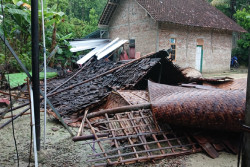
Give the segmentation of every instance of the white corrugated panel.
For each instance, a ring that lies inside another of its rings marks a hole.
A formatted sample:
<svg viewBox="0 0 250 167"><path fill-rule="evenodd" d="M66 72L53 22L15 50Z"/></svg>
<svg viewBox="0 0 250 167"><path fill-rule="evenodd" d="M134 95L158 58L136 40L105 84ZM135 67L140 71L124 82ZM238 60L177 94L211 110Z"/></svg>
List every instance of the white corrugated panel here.
<svg viewBox="0 0 250 167"><path fill-rule="evenodd" d="M120 38L117 38L111 42L101 49L99 49L101 50L97 52L96 55L100 54L102 52L106 49L110 47L112 45L116 43L119 39Z"/></svg>
<svg viewBox="0 0 250 167"><path fill-rule="evenodd" d="M107 43L103 44L102 44L98 46L87 54L82 58L76 62L78 63L76 64L84 64L86 62L92 57L99 51L101 50L99 49L101 49L107 45Z"/></svg>
<svg viewBox="0 0 250 167"><path fill-rule="evenodd" d="M129 41L127 40L122 40L118 41L113 44L100 53L96 55L98 60L102 59L104 57L121 46L127 42Z"/></svg>
<svg viewBox="0 0 250 167"><path fill-rule="evenodd" d="M94 39L96 40L91 40L77 41L73 41L69 42L72 47L70 50L71 52L75 52L82 51L95 48L103 44L108 44L106 43L111 41L108 39Z"/></svg>

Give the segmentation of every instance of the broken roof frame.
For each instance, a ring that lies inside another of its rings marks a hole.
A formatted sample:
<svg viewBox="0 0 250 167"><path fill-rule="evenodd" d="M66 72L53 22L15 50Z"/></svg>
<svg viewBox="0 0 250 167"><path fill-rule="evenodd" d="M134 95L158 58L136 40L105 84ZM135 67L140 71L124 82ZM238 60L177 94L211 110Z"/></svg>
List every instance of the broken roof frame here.
<svg viewBox="0 0 250 167"><path fill-rule="evenodd" d="M197 152L201 152L201 149L197 142L196 142L190 137L185 133L176 133L171 130L166 131L162 131L160 127L154 122L151 111L150 109L144 109L140 110L128 112L118 113L111 117L106 113L105 118L101 119L97 122L91 124L87 118L86 121L92 132L92 135L88 136L81 136L79 140L74 141L89 140L94 139L94 141L90 141L83 144L93 144L97 143L101 150L88 156L88 163L94 163L94 167L95 166L120 165L118 164L126 165L139 162L143 162L161 159L172 156L191 154ZM97 134L92 126L102 125ZM104 147L107 143L114 144L107 150L105 150Z"/></svg>

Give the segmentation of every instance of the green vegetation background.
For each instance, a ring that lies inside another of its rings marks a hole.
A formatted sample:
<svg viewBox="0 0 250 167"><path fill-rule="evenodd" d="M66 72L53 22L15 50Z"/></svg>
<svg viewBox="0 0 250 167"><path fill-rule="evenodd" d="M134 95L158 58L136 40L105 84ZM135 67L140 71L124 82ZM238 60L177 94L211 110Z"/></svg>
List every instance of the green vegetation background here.
<svg viewBox="0 0 250 167"><path fill-rule="evenodd" d="M45 23L47 56L58 44L59 48L56 54L51 60L49 64L50 67L55 67L60 62L63 67L70 69L76 61L78 56L73 54L69 50L70 48L68 40L71 39L81 38L98 29L98 21L107 1L108 0L44 0L45 4ZM17 54L27 68L31 71L31 17L30 1L26 0L5 0L3 6L4 14L4 19L0 16L0 34L6 33L4 34ZM248 33L237 35L238 39L237 46L232 52L232 56L237 55L242 64L247 64L250 45L250 0L206 0L230 17L236 20L236 22L248 31ZM12 55L7 50L7 54L5 54L5 48L2 41L0 41L0 73L4 73L4 69L6 69L12 73L22 72L18 64ZM39 35L40 39L40 61L43 61L42 46L42 32L41 30ZM41 10L39 10L40 25L39 29L42 30L41 23ZM3 14L0 10L0 15L3 15Z"/></svg>

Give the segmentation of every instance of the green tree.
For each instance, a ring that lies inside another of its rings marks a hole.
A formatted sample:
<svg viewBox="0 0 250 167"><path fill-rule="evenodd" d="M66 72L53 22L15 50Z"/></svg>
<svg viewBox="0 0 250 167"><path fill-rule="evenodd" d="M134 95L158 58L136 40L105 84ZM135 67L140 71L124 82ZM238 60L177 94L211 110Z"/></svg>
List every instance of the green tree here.
<svg viewBox="0 0 250 167"><path fill-rule="evenodd" d="M233 16L236 12L236 10L240 10L245 7L246 7L250 4L249 0L208 0L212 5L216 7L229 17L232 18L233 18Z"/></svg>
<svg viewBox="0 0 250 167"><path fill-rule="evenodd" d="M69 43L66 39L81 38L94 31L98 29L98 20L107 1L108 0L49 0L51 1L46 0L45 7L44 7L46 39L46 46L48 51L52 51L57 44L60 48L57 53L55 62L56 64L57 59L63 61L61 63L72 62L71 58L74 57L69 51ZM9 41L11 45L16 52L28 68L29 70L31 67L31 21L30 17L31 15L30 0L5 0L4 8L5 18L4 16L5 24L5 29L3 26L3 19L0 12L0 34L5 33L6 37ZM17 72L21 69L15 68L18 67L17 63L11 55L8 55L8 63L12 68L12 72ZM41 12L40 9L39 13L40 35L40 42L42 42ZM0 45L0 60L3 60L3 48L2 50L3 45ZM40 49L42 54L42 44L40 44ZM2 62L4 61L0 61L0 66Z"/></svg>
<svg viewBox="0 0 250 167"><path fill-rule="evenodd" d="M236 19L238 24L242 26L248 32L241 35L241 37L237 42L238 47L237 48L233 50L233 55L234 55L238 56L241 63L247 65L248 63L249 52L250 44L250 6L246 7L248 8L243 8L242 10L238 10L234 16Z"/></svg>

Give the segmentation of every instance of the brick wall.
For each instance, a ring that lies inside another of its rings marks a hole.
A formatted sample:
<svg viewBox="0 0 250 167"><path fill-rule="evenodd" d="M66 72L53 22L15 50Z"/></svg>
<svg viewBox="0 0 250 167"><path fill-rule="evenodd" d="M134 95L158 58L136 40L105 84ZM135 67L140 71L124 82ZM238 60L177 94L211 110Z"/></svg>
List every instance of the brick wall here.
<svg viewBox="0 0 250 167"><path fill-rule="evenodd" d="M140 7L138 3L134 0L122 0L116 10L111 20L112 20L109 26L109 38L114 39L118 37L122 39L135 39L136 45L136 52L140 52L144 55L151 52L155 52L156 50L157 44L156 39L157 41L157 31L158 27L157 22L152 19L146 12L143 8Z"/></svg>
<svg viewBox="0 0 250 167"><path fill-rule="evenodd" d="M170 48L170 38L176 38L176 59L175 63L182 67L191 67L195 68L196 56L196 49L197 45L203 45L203 72L221 72L230 70L230 66L232 43L232 33L228 32L208 29L196 27L184 26L174 24L166 23L159 23L159 49L166 49Z"/></svg>
<svg viewBox="0 0 250 167"><path fill-rule="evenodd" d="M140 52L144 55L148 53L170 48L170 38L176 38L176 59L175 63L182 67L191 67L195 68L196 58L196 46L202 44L203 46L203 72L221 72L230 70L230 64L232 44L232 33L228 32L195 27L188 26L184 26L168 23L158 23L152 19L140 5L134 0L122 0L113 15L112 20L109 26L109 38L114 39L118 37L122 39L135 39L136 43L136 51Z"/></svg>

